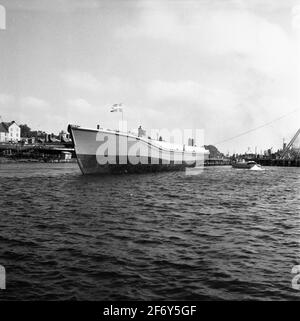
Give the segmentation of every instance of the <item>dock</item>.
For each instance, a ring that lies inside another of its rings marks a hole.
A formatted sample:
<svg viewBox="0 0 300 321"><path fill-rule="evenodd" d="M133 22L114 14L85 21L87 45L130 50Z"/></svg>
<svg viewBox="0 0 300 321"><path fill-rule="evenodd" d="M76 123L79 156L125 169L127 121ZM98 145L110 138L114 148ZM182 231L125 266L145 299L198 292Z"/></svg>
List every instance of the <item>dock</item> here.
<svg viewBox="0 0 300 321"><path fill-rule="evenodd" d="M279 159L261 158L255 158L251 160L253 160L257 162L259 164L263 166L274 166L291 167L299 167L300 165L300 159Z"/></svg>
<svg viewBox="0 0 300 321"><path fill-rule="evenodd" d="M71 144L50 144L46 143L42 144L31 144L25 145L17 143L16 144L8 143L0 143L0 155L8 159L19 160L32 160L48 162L59 161L68 161L75 158L75 150Z"/></svg>
<svg viewBox="0 0 300 321"><path fill-rule="evenodd" d="M231 161L229 158L209 158L204 161L204 166L227 166L231 165L232 162Z"/></svg>

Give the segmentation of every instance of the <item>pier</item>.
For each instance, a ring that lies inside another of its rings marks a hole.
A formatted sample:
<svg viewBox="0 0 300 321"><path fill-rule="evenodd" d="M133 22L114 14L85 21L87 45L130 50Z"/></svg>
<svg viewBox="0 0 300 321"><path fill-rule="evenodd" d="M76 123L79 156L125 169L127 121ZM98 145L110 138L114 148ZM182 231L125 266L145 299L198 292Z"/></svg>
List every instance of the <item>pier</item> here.
<svg viewBox="0 0 300 321"><path fill-rule="evenodd" d="M257 162L259 164L263 166L276 166L293 167L299 167L300 165L300 159L279 159L261 158L255 158L251 160L253 160Z"/></svg>
<svg viewBox="0 0 300 321"><path fill-rule="evenodd" d="M76 161L76 157L74 148L72 144L54 143L35 144L25 145L17 143L16 144L8 143L2 143L0 146L0 158L8 160L21 161L59 162ZM300 158L274 158L273 155L268 156L250 155L240 155L240 158L245 159L245 161L254 161L263 166L299 167L300 167ZM204 166L231 166L237 159L233 157L210 157L204 160Z"/></svg>
<svg viewBox="0 0 300 321"><path fill-rule="evenodd" d="M292 167L300 167L300 152L299 141L297 144L297 139L299 140L300 134L300 129L298 129L291 139L287 145L284 141L282 149L281 149L274 153L271 152L272 148L268 149L263 155L253 154L233 155L232 161L245 159L243 160L247 161L254 161L262 166L269 166Z"/></svg>
<svg viewBox="0 0 300 321"><path fill-rule="evenodd" d="M43 162L64 161L62 162L70 161L75 158L75 152L73 146L70 144L63 144L59 143L55 144L35 144L25 145L17 143L14 144L10 143L2 143L0 146L0 155L7 160L21 161L45 161Z"/></svg>
<svg viewBox="0 0 300 321"><path fill-rule="evenodd" d="M227 158L209 158L204 161L204 166L227 166L232 164L231 159Z"/></svg>

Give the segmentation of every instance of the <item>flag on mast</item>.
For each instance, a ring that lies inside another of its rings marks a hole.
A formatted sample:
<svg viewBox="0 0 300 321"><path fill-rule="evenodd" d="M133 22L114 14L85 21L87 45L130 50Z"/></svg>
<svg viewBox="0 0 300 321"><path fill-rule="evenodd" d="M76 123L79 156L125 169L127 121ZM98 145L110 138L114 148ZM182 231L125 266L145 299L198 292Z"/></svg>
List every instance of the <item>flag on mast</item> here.
<svg viewBox="0 0 300 321"><path fill-rule="evenodd" d="M123 112L123 108L122 103L118 103L120 104L114 104L111 108L110 112Z"/></svg>

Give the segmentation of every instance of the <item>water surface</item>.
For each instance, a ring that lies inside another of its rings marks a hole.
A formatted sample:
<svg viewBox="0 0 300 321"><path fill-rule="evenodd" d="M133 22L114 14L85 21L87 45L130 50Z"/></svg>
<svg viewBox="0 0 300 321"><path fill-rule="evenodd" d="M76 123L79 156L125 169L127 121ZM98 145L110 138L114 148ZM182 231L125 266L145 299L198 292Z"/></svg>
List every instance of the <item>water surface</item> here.
<svg viewBox="0 0 300 321"><path fill-rule="evenodd" d="M0 164L0 262L7 270L7 289L0 292L0 299L43 300L113 300L117 299L156 300L229 300L271 300L300 299L300 292L291 288L291 268L299 263L299 222L299 168L269 167L264 171L253 171L233 169L229 167L207 167L201 175L191 177L182 172L111 176L82 176L76 164Z"/></svg>

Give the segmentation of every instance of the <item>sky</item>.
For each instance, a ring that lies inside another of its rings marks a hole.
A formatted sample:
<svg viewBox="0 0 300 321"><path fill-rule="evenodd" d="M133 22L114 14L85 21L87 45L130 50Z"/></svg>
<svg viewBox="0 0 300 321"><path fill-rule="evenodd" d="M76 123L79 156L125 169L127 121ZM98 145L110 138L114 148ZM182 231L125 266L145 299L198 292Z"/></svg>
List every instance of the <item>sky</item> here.
<svg viewBox="0 0 300 321"><path fill-rule="evenodd" d="M0 0L0 4L6 13L6 29L0 27L0 114L4 122L14 120L21 124L27 123L31 128L57 133L70 123L95 128L97 123L106 128L117 128L121 113L110 113L110 107L116 103L124 103L124 119L128 121L128 128L136 128L140 125L148 130L155 129L204 129L204 144L214 144L224 153L240 153L271 148L275 151L282 146L283 139L288 142L299 127L300 71L300 2L292 0L149 0L145 1L91 0ZM234 139L223 141L282 117L269 125Z"/></svg>

